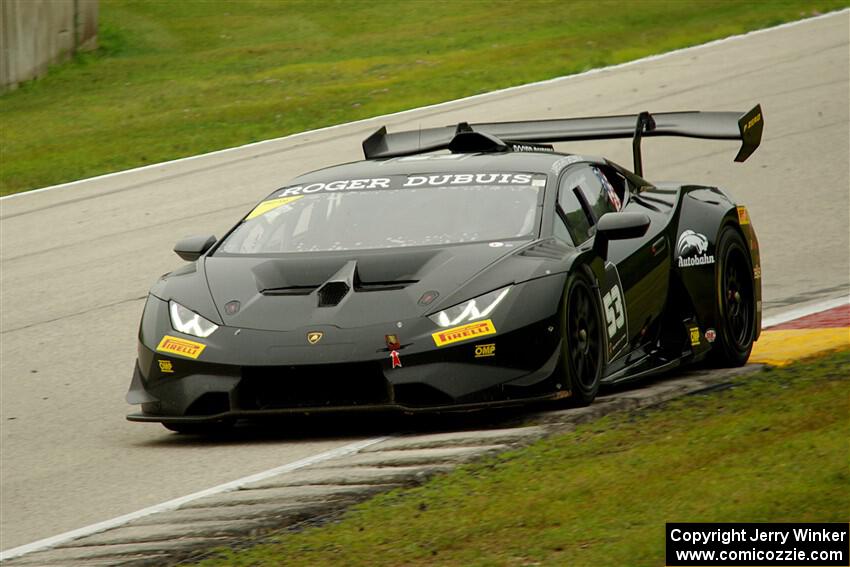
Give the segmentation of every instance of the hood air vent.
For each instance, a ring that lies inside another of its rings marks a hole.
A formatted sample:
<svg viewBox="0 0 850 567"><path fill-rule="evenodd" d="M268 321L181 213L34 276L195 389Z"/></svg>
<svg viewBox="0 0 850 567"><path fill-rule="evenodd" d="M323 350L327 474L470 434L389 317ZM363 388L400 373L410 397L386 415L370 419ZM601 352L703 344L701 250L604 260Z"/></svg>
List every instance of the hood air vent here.
<svg viewBox="0 0 850 567"><path fill-rule="evenodd" d="M261 290L262 295L277 296L301 296L308 295L318 288L318 286L310 285L304 286L295 286L265 289Z"/></svg>
<svg viewBox="0 0 850 567"><path fill-rule="evenodd" d="M325 283L317 292L318 298L318 307L329 307L338 305L348 293L350 289L349 285L346 282L339 281Z"/></svg>
<svg viewBox="0 0 850 567"><path fill-rule="evenodd" d="M356 271L357 269L355 260L351 260L345 264L342 268L317 290L318 303L318 307L332 307L337 305L342 301L352 288L357 278Z"/></svg>

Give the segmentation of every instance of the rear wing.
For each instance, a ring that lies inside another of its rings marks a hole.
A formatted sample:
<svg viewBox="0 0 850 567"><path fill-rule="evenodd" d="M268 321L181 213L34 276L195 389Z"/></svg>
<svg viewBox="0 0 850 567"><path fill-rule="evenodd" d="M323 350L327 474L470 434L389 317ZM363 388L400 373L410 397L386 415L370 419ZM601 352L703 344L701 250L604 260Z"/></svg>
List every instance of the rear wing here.
<svg viewBox="0 0 850 567"><path fill-rule="evenodd" d="M630 115L492 123L467 124L390 133L383 126L362 142L365 159L397 157L445 149L460 153L464 151L508 151L513 143L538 143L625 138L633 138L633 150L635 162L635 173L642 175L640 141L642 137L669 136L742 141L734 161L743 162L758 148L762 137L763 121L760 104L747 112L702 112L696 111Z"/></svg>

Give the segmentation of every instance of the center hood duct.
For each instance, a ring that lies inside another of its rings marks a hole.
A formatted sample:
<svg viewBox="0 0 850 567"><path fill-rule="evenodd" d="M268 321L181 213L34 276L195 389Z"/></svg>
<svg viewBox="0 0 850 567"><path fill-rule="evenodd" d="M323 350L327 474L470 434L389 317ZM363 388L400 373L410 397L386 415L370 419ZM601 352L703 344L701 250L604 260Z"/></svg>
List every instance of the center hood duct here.
<svg viewBox="0 0 850 567"><path fill-rule="evenodd" d="M348 262L328 281L318 288L316 293L318 300L318 307L330 307L338 305L345 297L353 287L356 277L356 261L353 260Z"/></svg>
<svg viewBox="0 0 850 567"><path fill-rule="evenodd" d="M293 254L276 258L252 256L213 256L206 258L204 266L212 295L226 326L285 331L323 325L351 328L418 317L442 307L448 307L448 302L462 300L467 288L478 287L481 278L472 278L495 263L507 270L492 283L491 289L531 277L542 261L513 254L523 247L523 242L495 247L486 242L416 250L404 249L307 255ZM419 305L419 299L427 292L437 292L439 301L429 305ZM227 314L222 306L236 299L243 305L237 314Z"/></svg>

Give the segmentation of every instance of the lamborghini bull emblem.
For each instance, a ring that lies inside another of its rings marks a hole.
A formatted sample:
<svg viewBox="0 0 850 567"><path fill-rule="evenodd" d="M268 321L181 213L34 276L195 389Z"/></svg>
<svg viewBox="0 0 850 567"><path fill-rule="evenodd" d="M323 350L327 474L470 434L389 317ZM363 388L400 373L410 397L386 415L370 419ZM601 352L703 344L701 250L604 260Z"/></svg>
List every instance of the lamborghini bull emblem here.
<svg viewBox="0 0 850 567"><path fill-rule="evenodd" d="M323 337L324 333L320 331L313 331L307 333L307 340L309 344L313 345L319 342Z"/></svg>
<svg viewBox="0 0 850 567"><path fill-rule="evenodd" d="M687 267L711 264L715 261L713 255L707 254L708 248L708 240L705 235L689 230L685 230L680 236L677 243L678 259L678 267L682 268Z"/></svg>

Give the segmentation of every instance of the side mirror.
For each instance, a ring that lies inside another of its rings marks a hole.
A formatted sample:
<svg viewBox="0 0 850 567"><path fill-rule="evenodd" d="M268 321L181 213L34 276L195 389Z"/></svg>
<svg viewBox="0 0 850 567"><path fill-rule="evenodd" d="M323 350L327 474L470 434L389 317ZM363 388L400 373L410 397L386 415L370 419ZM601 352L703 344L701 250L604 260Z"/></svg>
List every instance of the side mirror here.
<svg viewBox="0 0 850 567"><path fill-rule="evenodd" d="M608 245L609 240L621 240L641 237L645 235L651 222L648 216L642 213L620 212L616 213L607 213L601 216L597 222L594 248L599 256L605 259L607 255Z"/></svg>
<svg viewBox="0 0 850 567"><path fill-rule="evenodd" d="M196 260L212 247L216 241L215 235L204 235L202 236L193 236L182 239L175 245L174 252L181 258L187 261L191 262Z"/></svg>

